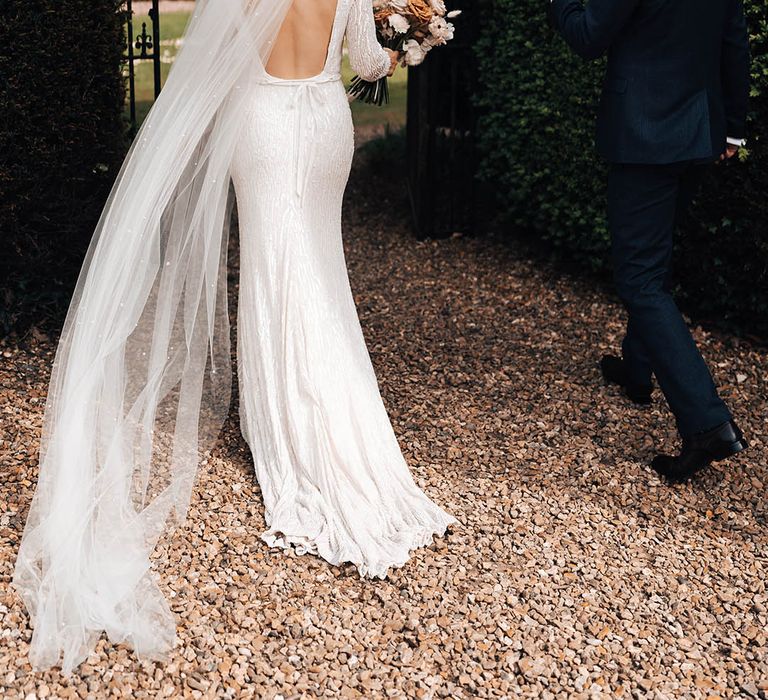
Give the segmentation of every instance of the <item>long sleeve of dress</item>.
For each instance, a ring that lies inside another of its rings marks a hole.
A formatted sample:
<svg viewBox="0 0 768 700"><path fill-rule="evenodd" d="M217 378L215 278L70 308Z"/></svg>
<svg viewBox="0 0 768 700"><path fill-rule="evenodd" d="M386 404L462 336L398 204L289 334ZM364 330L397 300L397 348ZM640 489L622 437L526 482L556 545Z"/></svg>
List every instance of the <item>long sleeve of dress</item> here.
<svg viewBox="0 0 768 700"><path fill-rule="evenodd" d="M346 32L350 61L353 70L364 80L372 82L387 75L390 67L390 59L388 54L379 43L377 39L371 0L352 0Z"/></svg>

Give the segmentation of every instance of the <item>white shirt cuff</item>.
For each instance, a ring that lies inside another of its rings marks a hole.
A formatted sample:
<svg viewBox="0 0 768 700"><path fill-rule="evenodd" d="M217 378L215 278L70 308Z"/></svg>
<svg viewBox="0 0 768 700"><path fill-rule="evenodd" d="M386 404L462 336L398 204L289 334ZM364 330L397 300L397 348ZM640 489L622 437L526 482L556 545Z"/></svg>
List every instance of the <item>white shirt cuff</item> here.
<svg viewBox="0 0 768 700"><path fill-rule="evenodd" d="M745 139L740 139L731 137L727 137L727 142L728 144L737 146L742 147L745 145L746 141Z"/></svg>

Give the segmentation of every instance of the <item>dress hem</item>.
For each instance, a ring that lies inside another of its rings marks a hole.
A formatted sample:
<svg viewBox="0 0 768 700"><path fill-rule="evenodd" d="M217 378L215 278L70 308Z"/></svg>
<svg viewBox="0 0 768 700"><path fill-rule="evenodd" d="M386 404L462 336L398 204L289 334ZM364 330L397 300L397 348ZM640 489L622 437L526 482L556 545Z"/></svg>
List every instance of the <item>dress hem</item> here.
<svg viewBox="0 0 768 700"><path fill-rule="evenodd" d="M412 556L412 552L432 543L435 537L442 537L449 527L458 525L458 521L446 513L440 521L428 526L414 528L402 536L398 536L396 541L389 537L384 538L392 551L391 556L373 561L346 553L339 548L330 546L327 542L327 538L322 536L290 535L285 534L291 529L272 526L261 535L261 539L271 547L287 550L293 549L298 555L312 554L320 557L332 565L339 566L346 563L353 563L362 578L372 578L385 579L391 570L404 566Z"/></svg>

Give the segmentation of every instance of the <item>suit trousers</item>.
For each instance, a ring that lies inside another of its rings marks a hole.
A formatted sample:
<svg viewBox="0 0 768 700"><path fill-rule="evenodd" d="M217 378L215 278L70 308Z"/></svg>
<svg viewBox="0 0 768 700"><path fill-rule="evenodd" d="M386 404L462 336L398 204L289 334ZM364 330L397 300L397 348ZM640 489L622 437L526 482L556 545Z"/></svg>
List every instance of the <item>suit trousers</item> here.
<svg viewBox="0 0 768 700"><path fill-rule="evenodd" d="M679 431L683 437L708 430L731 419L731 414L718 394L711 375L671 294L671 277L673 240L678 221L690 205L708 165L690 162L659 165L612 164L609 171L608 196L608 214L612 243L612 260L617 291L628 312L628 326L622 349L630 380L637 384L649 385L654 374L676 419Z"/></svg>

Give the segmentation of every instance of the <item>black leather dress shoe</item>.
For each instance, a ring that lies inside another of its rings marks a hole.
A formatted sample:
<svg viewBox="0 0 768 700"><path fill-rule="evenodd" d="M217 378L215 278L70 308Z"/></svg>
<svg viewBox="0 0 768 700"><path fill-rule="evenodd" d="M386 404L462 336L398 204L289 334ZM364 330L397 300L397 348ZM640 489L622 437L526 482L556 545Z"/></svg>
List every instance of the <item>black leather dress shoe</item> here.
<svg viewBox="0 0 768 700"><path fill-rule="evenodd" d="M601 359L600 364L602 374L606 382L623 387L625 393L632 402L642 405L650 405L651 399L653 388L650 384L646 385L636 384L630 381L627 376L626 369L623 359L615 356L607 355Z"/></svg>
<svg viewBox="0 0 768 700"><path fill-rule="evenodd" d="M688 480L699 471L715 461L719 461L739 453L747 449L748 445L742 433L733 421L728 421L713 429L693 436L684 440L680 455L676 457L661 455L654 458L651 466L657 472L673 483L680 483Z"/></svg>

